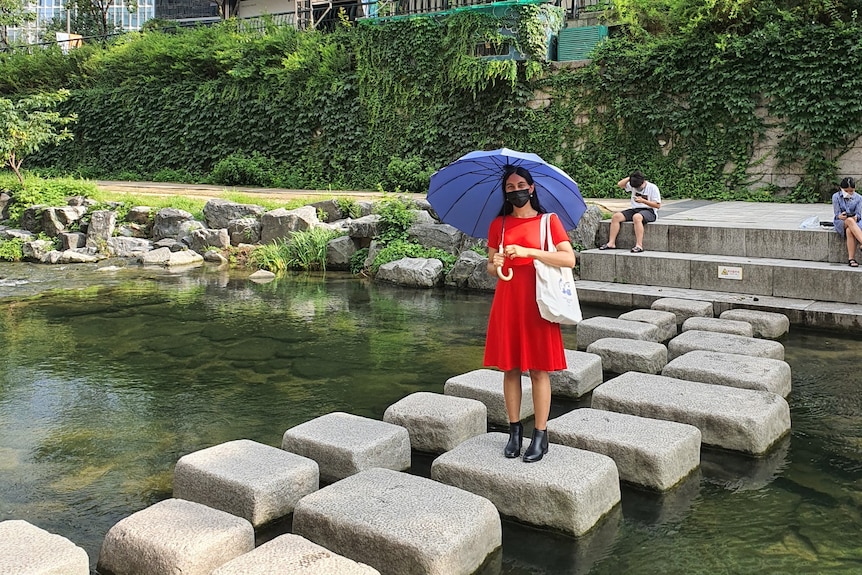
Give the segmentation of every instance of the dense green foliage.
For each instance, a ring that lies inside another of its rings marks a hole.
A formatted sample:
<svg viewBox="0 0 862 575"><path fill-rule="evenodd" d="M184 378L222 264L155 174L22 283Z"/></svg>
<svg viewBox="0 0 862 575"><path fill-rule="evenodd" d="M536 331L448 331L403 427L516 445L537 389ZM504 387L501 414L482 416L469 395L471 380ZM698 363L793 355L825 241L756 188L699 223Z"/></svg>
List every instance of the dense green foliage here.
<svg viewBox="0 0 862 575"><path fill-rule="evenodd" d="M61 89L54 93L41 93L13 100L0 97L0 164L13 170L22 185L25 181L20 167L27 157L37 152L44 146L56 145L73 137L67 126L75 122L76 114L65 116L55 110L55 106L67 99L69 94L68 90Z"/></svg>
<svg viewBox="0 0 862 575"><path fill-rule="evenodd" d="M288 270L326 270L326 246L329 241L340 235L338 232L320 227L316 227L308 230L293 233L288 241L279 240L271 244L266 244L257 248L252 252L250 261L256 267L278 273Z"/></svg>
<svg viewBox="0 0 862 575"><path fill-rule="evenodd" d="M73 142L40 154L39 163L86 177L163 178L298 188L424 190L431 172L468 151L504 146L536 152L572 174L588 196L600 197L619 193L614 182L637 167L669 197L764 200L787 196L800 201L818 200L837 179L837 161L862 131L860 24L856 20L860 0L712 0L617 0L611 17L627 25L596 51L589 66L553 70L545 64L545 32L559 28L561 11L548 5L521 5L504 9L457 12L445 18L427 17L346 23L327 33L270 26L263 32L244 31L236 21L169 35L157 31L127 35L110 46L79 49L64 57L53 49L30 55L0 55L0 95L12 96L69 87L73 95L64 107L79 114ZM773 147L782 167L806 174L794 190L778 190L756 177L761 145ZM476 45L512 46L528 58L523 62L475 57ZM535 105L536 94L548 95L548 105Z"/></svg>

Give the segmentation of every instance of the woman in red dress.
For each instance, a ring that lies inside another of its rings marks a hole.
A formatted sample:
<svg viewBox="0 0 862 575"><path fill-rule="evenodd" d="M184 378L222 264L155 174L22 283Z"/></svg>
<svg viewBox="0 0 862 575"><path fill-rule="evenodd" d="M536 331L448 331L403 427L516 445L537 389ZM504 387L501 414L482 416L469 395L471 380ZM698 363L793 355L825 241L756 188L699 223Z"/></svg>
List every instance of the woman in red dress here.
<svg viewBox="0 0 862 575"><path fill-rule="evenodd" d="M506 166L502 181L505 203L500 215L491 223L488 238L488 274L495 275L499 267L512 272L512 281L498 281L489 318L484 359L484 366L495 366L504 372L504 398L510 425L509 440L504 450L505 457L514 458L520 456L523 432L520 416L522 371L529 370L535 414L535 427L530 445L524 453L523 460L527 462L539 461L548 450L547 422L549 415L551 399L549 372L567 368L560 326L541 317L536 300L536 275L533 263L535 258L549 265L575 267L574 251L562 223L555 214L550 215L552 240L558 252L549 252L540 247L541 217L542 209L535 194L535 186L530 172L521 167Z"/></svg>

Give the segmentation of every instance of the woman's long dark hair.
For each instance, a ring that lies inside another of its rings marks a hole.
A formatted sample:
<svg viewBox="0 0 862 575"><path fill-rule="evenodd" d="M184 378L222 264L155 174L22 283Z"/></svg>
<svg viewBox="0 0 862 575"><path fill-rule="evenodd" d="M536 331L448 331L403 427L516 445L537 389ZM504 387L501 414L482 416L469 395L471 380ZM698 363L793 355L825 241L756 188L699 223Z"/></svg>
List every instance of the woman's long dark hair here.
<svg viewBox="0 0 862 575"><path fill-rule="evenodd" d="M513 204L506 199L506 193L505 188L506 182L511 175L516 174L525 179L529 185L534 186L534 181L532 176L528 170L520 166L506 165L503 172L503 176L501 181L504 198L504 203L499 214L500 216L512 214L514 208ZM544 213L545 211L541 206L534 188L534 192L530 198L530 206L539 213Z"/></svg>

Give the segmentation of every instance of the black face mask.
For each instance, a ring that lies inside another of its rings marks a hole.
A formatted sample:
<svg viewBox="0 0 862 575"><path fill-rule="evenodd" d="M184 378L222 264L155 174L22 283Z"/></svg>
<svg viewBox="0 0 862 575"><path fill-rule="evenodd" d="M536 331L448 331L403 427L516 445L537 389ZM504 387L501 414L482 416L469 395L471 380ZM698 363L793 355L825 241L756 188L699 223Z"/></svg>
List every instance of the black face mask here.
<svg viewBox="0 0 862 575"><path fill-rule="evenodd" d="M506 195L506 199L516 207L520 208L524 206L529 202L531 194L529 190L515 190L517 191L507 192Z"/></svg>

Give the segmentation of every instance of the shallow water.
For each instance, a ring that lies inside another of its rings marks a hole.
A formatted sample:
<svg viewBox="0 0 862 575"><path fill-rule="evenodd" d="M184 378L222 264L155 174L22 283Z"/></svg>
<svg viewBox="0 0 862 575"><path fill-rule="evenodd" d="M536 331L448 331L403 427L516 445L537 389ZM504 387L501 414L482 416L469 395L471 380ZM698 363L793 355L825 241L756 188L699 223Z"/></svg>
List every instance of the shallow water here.
<svg viewBox="0 0 862 575"><path fill-rule="evenodd" d="M172 468L181 455L228 440L247 438L278 447L287 428L335 410L381 419L387 406L415 391L441 392L447 378L480 367L490 294L408 290L365 282L346 275L293 276L267 284L252 283L245 275L203 270L178 274L137 268L95 271L88 267L55 267L0 264L0 520L22 519L68 538L86 550L94 567L104 534L117 520L171 495ZM792 433L766 457L757 459L706 449L699 472L664 497L623 486L623 504L584 538L577 539L504 521L504 551L492 560L484 572L509 574L730 573L861 573L862 564L862 384L857 374L862 345L848 336L794 329L784 343L793 374ZM426 475L431 457L416 456L413 472ZM623 310L585 308L585 315L616 315ZM577 405L555 400L553 416ZM574 348L574 328L563 328L567 347Z"/></svg>

